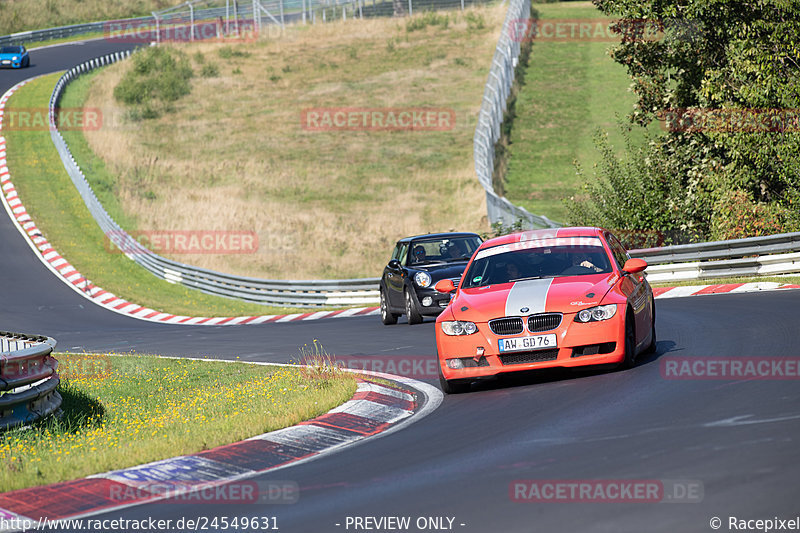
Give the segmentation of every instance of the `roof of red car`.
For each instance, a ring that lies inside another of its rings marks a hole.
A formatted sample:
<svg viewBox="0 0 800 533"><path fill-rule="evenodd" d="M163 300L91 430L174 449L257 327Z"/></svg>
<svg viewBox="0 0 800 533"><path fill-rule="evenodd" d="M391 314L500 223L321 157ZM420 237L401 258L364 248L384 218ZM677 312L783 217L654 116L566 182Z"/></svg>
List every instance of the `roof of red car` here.
<svg viewBox="0 0 800 533"><path fill-rule="evenodd" d="M559 228L533 230L523 231L501 236L487 240L482 244L480 248L485 248L523 241L538 240L552 238L563 238L593 236L601 236L603 229L595 227L563 227Z"/></svg>

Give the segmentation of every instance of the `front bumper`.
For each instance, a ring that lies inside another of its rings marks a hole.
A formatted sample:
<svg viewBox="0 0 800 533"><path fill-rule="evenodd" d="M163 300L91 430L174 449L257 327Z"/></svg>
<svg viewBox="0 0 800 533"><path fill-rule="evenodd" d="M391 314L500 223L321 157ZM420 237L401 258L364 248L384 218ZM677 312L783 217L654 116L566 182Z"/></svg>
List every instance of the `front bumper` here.
<svg viewBox="0 0 800 533"><path fill-rule="evenodd" d="M467 378L475 379L513 372L559 367L574 367L613 364L621 363L624 358L624 313L619 313L607 321L584 323L574 322L575 314L565 314L558 328L548 331L515 335L495 335L486 322L478 323L478 331L473 335L449 336L442 333L440 324L436 323L436 338L439 363L444 378L449 380ZM557 348L500 353L498 343L502 339L543 334L556 334ZM450 368L446 361L455 358L462 359L465 368L456 369Z"/></svg>
<svg viewBox="0 0 800 533"><path fill-rule="evenodd" d="M21 59L16 61L3 59L4 60L0 60L0 68L21 68L22 63Z"/></svg>
<svg viewBox="0 0 800 533"><path fill-rule="evenodd" d="M428 316L438 316L447 306L451 299L451 294L441 293L432 288L421 288L415 287L415 294L418 306L418 309L421 314ZM423 304L426 298L431 298L431 303L427 306Z"/></svg>

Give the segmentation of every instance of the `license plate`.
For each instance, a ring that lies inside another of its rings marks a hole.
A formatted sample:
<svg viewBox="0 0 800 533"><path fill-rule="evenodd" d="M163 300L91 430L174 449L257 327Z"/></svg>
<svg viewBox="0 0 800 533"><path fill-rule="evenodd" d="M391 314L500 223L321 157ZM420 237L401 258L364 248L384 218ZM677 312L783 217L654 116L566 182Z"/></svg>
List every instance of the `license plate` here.
<svg viewBox="0 0 800 533"><path fill-rule="evenodd" d="M4 60L3 59L2 64L11 64L11 61L9 60Z"/></svg>
<svg viewBox="0 0 800 533"><path fill-rule="evenodd" d="M507 352L557 348L556 334L547 334L545 335L539 335L501 339L498 341L499 351L502 353Z"/></svg>

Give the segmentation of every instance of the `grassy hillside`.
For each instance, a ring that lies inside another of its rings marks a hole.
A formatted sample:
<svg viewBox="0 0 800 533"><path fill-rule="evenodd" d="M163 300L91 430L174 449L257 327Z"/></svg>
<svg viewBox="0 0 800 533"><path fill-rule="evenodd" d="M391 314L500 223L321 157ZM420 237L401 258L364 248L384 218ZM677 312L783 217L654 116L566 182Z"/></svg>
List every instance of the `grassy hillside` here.
<svg viewBox="0 0 800 533"><path fill-rule="evenodd" d="M501 6L456 12L424 14L407 19L379 19L290 28L284 35L247 44L180 44L194 71L191 94L172 104L174 110L154 119L132 120L129 111L114 100L113 91L131 65L129 61L109 68L93 78L85 105L104 109L104 128L84 133L90 147L102 160L102 165L81 165L85 168L101 168L116 180L110 184L89 173L88 177L114 193L131 225L144 230L245 230L257 232L261 246L257 254L176 256L181 261L239 274L272 278L362 277L378 275L396 239L409 234L453 229L486 230L484 195L473 174L472 137L488 70L506 10ZM312 129L302 122L305 113L333 108L365 108L382 110L433 109L454 121L442 130Z"/></svg>
<svg viewBox="0 0 800 533"><path fill-rule="evenodd" d="M89 22L149 15L151 11L173 6L179 2L172 0L13 0L1 0L0 5L0 36L16 32Z"/></svg>
<svg viewBox="0 0 800 533"><path fill-rule="evenodd" d="M617 116L624 118L631 110L635 99L628 89L629 84L625 69L610 58L607 51L614 43L576 39L539 39L534 41L528 67L525 72L525 84L518 96L515 120L510 138L511 142L506 194L510 200L536 214L543 214L556 221L565 221L568 208L561 201L580 191L581 184L575 173L574 161L578 162L591 175L592 166L600 160L592 138L599 128L608 131L611 145L622 148L622 138L616 123ZM551 4L534 4L542 20L567 20L574 19L593 20L605 18L588 2L563 2ZM638 139L642 133L634 131L631 138Z"/></svg>

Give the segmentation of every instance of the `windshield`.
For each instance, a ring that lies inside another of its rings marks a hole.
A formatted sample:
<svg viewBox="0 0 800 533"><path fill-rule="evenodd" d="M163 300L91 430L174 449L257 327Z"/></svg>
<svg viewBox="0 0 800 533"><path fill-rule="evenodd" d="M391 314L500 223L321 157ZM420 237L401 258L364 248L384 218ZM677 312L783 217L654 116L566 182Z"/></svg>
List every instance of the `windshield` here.
<svg viewBox="0 0 800 533"><path fill-rule="evenodd" d="M408 265L418 265L442 262L451 262L466 261L470 259L472 255L482 242L477 236L453 237L434 239L416 240L412 242L411 249L408 261Z"/></svg>
<svg viewBox="0 0 800 533"><path fill-rule="evenodd" d="M0 53L5 54L11 54L18 53L20 52L20 48L16 46L6 46L1 48L0 49Z"/></svg>
<svg viewBox="0 0 800 533"><path fill-rule="evenodd" d="M611 264L599 238L593 237L580 237L567 239L547 239L502 245L482 250L477 254L467 273L463 276L462 287L466 288L548 277L578 276L612 272Z"/></svg>

